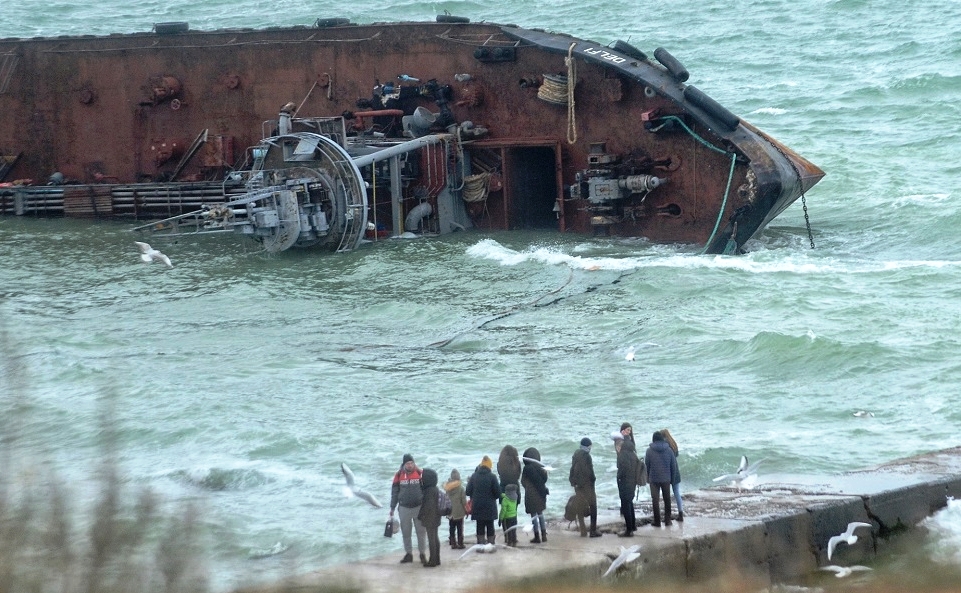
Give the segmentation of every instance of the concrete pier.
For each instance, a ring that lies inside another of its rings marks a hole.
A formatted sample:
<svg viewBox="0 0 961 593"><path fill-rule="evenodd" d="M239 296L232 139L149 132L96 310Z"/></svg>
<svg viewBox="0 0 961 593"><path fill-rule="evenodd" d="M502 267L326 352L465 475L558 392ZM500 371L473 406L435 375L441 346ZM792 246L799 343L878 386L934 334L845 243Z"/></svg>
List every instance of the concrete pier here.
<svg viewBox="0 0 961 593"><path fill-rule="evenodd" d="M417 562L399 565L399 553L342 565L303 575L285 586L340 586L370 593L390 593L436 591L454 592L494 586L506 589L516 581L529 579L600 578L622 547L640 544L641 557L619 570L618 578L641 577L677 582L705 582L722 574L765 586L802 577L827 564L847 565L870 563L887 539L909 529L947 504L947 497L961 497L961 446L892 462L871 468L825 477L762 475L754 489L739 491L729 486L684 493L685 521L657 529L641 521L650 516L650 496L642 496L638 508L639 526L634 538L617 537L616 532L623 531L623 521L612 511L602 512L598 519L603 538L581 538L575 526L565 522L548 525L548 543L530 544L528 534L520 533L518 548L499 548L494 554L473 553L461 559L463 551L450 549L446 542L446 520L441 527L441 567L425 568ZM838 545L830 562L826 559L828 538L843 532L850 521L870 522L872 529L862 528L854 545ZM465 546L473 542L473 523L465 523ZM497 542L503 542L503 534L498 530Z"/></svg>

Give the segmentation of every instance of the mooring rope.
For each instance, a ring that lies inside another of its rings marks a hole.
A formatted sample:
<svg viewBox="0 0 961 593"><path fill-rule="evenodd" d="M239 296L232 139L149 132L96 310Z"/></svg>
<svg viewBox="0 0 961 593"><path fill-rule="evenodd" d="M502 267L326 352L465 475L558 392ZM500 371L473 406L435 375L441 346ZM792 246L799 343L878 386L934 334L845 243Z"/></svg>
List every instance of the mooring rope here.
<svg viewBox="0 0 961 593"><path fill-rule="evenodd" d="M567 91L568 121L567 140L569 144L574 144L577 139L576 121L575 116L574 88L576 84L576 69L573 57L573 50L576 45L576 42L570 45L567 56L565 60L568 70L567 79Z"/></svg>
<svg viewBox="0 0 961 593"><path fill-rule="evenodd" d="M483 172L478 174L468 176L464 178L463 183L462 199L466 202L477 202L486 200L488 193L489 181L491 174L487 172Z"/></svg>

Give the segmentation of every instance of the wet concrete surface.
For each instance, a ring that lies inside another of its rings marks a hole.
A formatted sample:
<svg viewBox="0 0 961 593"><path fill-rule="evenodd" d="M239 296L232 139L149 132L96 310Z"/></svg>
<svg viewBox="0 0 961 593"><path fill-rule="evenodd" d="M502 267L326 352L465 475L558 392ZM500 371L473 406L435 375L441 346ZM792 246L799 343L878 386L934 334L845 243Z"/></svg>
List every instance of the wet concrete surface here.
<svg viewBox="0 0 961 593"><path fill-rule="evenodd" d="M660 578L672 581L708 581L723 575L766 585L804 576L829 563L847 565L870 562L886 539L910 529L945 505L948 496L961 497L961 446L832 476L762 475L750 491L724 486L684 493L685 520L657 528L650 526L651 500L642 495L637 506L638 530L632 538L617 537L624 523L615 509L601 509L598 520L602 538L581 537L575 524L549 522L547 543L532 544L528 533L519 533L517 548L498 547L495 553L469 553L451 549L446 540L446 520L441 527L441 566L427 568L418 563L399 564L403 552L332 567L303 575L284 585L293 588L339 585L368 593L443 591L465 591L492 586L507 587L520 580L542 578L599 580L623 546L640 545L641 557L618 570L617 578ZM856 544L838 546L830 563L825 555L829 538L842 532L851 521L871 522L871 530L862 527ZM466 521L465 534L473 532L473 522ZM497 542L505 541L498 529Z"/></svg>

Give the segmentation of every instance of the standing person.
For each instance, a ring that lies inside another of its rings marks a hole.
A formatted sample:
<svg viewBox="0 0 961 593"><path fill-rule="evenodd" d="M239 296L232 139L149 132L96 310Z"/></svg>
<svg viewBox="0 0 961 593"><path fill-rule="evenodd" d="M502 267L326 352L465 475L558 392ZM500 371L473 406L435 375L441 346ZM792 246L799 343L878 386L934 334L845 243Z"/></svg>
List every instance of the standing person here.
<svg viewBox="0 0 961 593"><path fill-rule="evenodd" d="M408 563L413 561L412 550L412 528L416 531L417 541L421 562L426 564L426 533L421 522L417 517L423 500L423 493L420 483L422 475L421 470L417 467L411 454L407 453L403 456L401 468L394 474L391 490L389 519L393 519L395 508L398 512L405 554L400 563Z"/></svg>
<svg viewBox="0 0 961 593"><path fill-rule="evenodd" d="M639 460L636 453L635 443L630 439L625 437L619 441L620 445L617 456L617 469L616 478L620 502L620 509L625 521L625 531L619 535L623 537L632 537L636 529L636 520L634 504L634 499L637 482L637 475Z"/></svg>
<svg viewBox="0 0 961 593"><path fill-rule="evenodd" d="M441 517L438 503L439 491L437 486L438 478L436 471L426 467L422 473L420 483L423 495L423 500L417 516L426 532L430 557L425 562L421 553L423 567L435 567L440 565L440 559L439 552L440 548L438 531L441 521Z"/></svg>
<svg viewBox="0 0 961 593"><path fill-rule="evenodd" d="M677 474L672 484L673 495L678 509L678 514L677 518L678 522L683 522L684 518L683 507L683 501L680 492L680 488L681 476L678 468ZM674 454L676 460L678 454L678 447L676 442L667 428L660 431Z"/></svg>
<svg viewBox="0 0 961 593"><path fill-rule="evenodd" d="M449 526L450 544L452 549L464 549L464 521L466 514L466 495L464 486L462 484L460 475L458 469L452 469L449 480L445 483L444 488L451 500L451 513L449 517Z"/></svg>
<svg viewBox="0 0 961 593"><path fill-rule="evenodd" d="M575 490L575 495L579 497L586 503L590 517L590 537L601 537L601 533L597 531L597 504L595 486L596 478L590 453L592 442L587 436L581 440L579 449L573 453L569 477L569 481ZM585 538L588 534L581 522L581 536Z"/></svg>
<svg viewBox="0 0 961 593"><path fill-rule="evenodd" d="M659 496L663 496L665 511L664 525L668 526L672 525L671 514L671 485L678 474L676 458L662 435L659 431L653 433L652 441L647 450L645 457L645 461L653 506L653 527L661 527L661 518L659 504Z"/></svg>
<svg viewBox="0 0 961 593"><path fill-rule="evenodd" d="M485 455L473 475L469 478L465 493L471 500L472 508L471 515L476 523L476 530L477 544L495 543L495 532L494 523L498 516L497 502L501 494L497 477L492 471L493 463L490 457Z"/></svg>
<svg viewBox="0 0 961 593"><path fill-rule="evenodd" d="M520 457L517 449L511 445L506 445L500 452L496 467L500 485L501 493L506 492L506 485L512 483L517 485L519 493L522 470Z"/></svg>
<svg viewBox="0 0 961 593"><path fill-rule="evenodd" d="M505 492L500 496L501 508L499 516L499 521L505 532L505 539L507 546L516 547L517 543L517 535L516 531L517 521L517 512L519 497L519 488L517 484L513 483L508 483L505 488Z"/></svg>
<svg viewBox="0 0 961 593"><path fill-rule="evenodd" d="M521 480L524 490L525 512L531 515L534 531L534 537L530 543L539 543L546 542L546 524L542 513L546 508L546 498L549 493L546 483L548 476L547 472L539 462L541 458L539 451L533 446L524 451L523 471Z"/></svg>

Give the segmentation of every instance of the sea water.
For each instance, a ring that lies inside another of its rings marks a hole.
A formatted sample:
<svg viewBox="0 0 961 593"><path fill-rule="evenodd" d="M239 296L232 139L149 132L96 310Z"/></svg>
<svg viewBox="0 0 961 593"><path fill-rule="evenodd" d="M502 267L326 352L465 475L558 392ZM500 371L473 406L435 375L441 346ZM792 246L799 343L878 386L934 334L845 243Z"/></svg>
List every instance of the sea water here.
<svg viewBox="0 0 961 593"><path fill-rule="evenodd" d="M0 38L149 31L155 22L188 21L192 29L312 24L316 18L345 17L357 22L431 20L440 13L564 32L606 44L621 38L648 52L664 46L689 68L692 84L826 170L827 177L747 245L746 256L701 256L696 246L540 232L462 233L431 240L386 241L340 256L301 250L268 256L227 237L158 244L174 261L174 269L140 264L128 223L0 218L0 318L15 364L7 368L5 429L26 462L53 467L81 493L74 505L90 505L95 470L103 454L104 416L114 423L116 456L130 488L148 487L173 501L201 501L210 530L218 588L401 550L381 533L388 512L345 497L341 462L353 469L360 486L387 504L391 477L406 452L445 478L454 467L467 477L485 454L495 457L503 446L536 447L553 467L547 516L559 518L570 490L566 478L571 455L584 435L594 439L600 506L617 507L613 451L606 436L624 420L633 423L642 449L653 430L669 427L679 442L684 491L713 486L712 477L734 470L741 455L766 459L765 472L826 475L960 444L961 198L961 4L916 1L812 0L587 1L387 2L172 0L131 2L28 1L6 4L0 14ZM958 521L947 519L933 532L936 542L958 543ZM273 548L285 553L253 560Z"/></svg>

